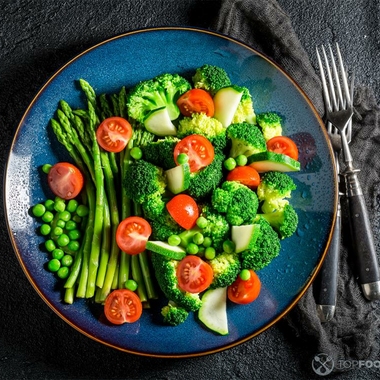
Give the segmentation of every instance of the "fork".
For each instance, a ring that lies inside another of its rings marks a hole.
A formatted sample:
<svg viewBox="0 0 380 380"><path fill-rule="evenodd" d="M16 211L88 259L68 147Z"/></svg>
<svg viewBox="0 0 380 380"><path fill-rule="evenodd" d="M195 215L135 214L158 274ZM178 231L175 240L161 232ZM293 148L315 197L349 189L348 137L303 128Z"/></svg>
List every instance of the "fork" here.
<svg viewBox="0 0 380 380"><path fill-rule="evenodd" d="M323 45L322 50L327 73L328 85L327 84L322 62L318 52L318 61L320 69L325 105L325 114L327 121L331 123L335 130L340 136L342 145L343 157L346 167L342 173L345 179L346 196L349 205L351 237L352 236L359 281L361 285L364 296L369 300L375 300L380 299L380 276L373 236L365 201L362 189L356 173L360 170L354 168L352 156L348 144L351 137L351 121L353 113L353 102L348 85L347 76L338 44L336 44L337 57L339 70L337 69L333 53L331 47L329 47L331 65Z"/></svg>

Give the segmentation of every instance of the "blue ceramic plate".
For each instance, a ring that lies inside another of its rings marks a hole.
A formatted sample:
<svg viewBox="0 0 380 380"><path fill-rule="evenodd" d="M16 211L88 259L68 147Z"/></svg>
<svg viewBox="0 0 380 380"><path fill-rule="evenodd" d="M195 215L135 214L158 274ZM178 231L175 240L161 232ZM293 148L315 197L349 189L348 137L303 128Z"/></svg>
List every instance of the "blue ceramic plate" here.
<svg viewBox="0 0 380 380"><path fill-rule="evenodd" d="M331 151L323 125L311 103L293 80L271 61L240 42L209 31L186 28L161 28L136 31L110 39L86 51L67 64L52 77L37 95L21 120L11 148L6 172L5 195L6 212L10 235L16 255L26 275L40 296L67 323L92 339L126 352L156 357L176 357L195 356L220 351L248 340L271 326L288 312L297 302L310 284L324 257L335 219L337 191ZM43 268L48 256L38 248L43 240L36 233L37 223L29 214L29 207L47 198L41 186L40 166L46 163L53 163L70 157L54 141L48 126L60 99L65 99L73 108L84 107L82 94L77 85L77 80L82 77L90 83L98 94L118 92L122 86L130 87L139 81L164 72L188 74L205 63L221 66L228 72L233 83L249 87L253 97L256 111L276 110L284 118L284 134L296 139L300 147L302 170L292 175L298 187L291 201L299 215L299 228L295 235L283 241L281 254L267 267L259 272L262 283L262 291L256 302L246 306L228 305L229 336L219 336L202 328L193 315L182 325L175 328L157 324L151 312L145 311L140 321L132 325L112 326L101 322L99 311L87 300L78 300L72 305L64 304L55 277Z"/></svg>

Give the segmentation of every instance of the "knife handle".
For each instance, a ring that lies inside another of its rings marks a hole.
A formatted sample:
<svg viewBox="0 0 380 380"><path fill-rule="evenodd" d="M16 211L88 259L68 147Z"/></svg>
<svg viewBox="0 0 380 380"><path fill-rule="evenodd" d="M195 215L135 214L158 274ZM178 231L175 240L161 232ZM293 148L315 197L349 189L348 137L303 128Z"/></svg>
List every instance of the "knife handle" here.
<svg viewBox="0 0 380 380"><path fill-rule="evenodd" d="M329 248L327 252L321 268L318 274L316 283L317 287L315 297L318 314L322 322L327 322L333 318L335 311L337 291L337 285L341 237L341 213L340 204L338 201L338 206L336 220Z"/></svg>
<svg viewBox="0 0 380 380"><path fill-rule="evenodd" d="M349 207L351 236L352 236L359 281L362 287L365 297L370 300L375 300L380 299L380 280L379 267L372 230L365 201L361 187L357 177L358 170L352 170L345 173L346 188Z"/></svg>

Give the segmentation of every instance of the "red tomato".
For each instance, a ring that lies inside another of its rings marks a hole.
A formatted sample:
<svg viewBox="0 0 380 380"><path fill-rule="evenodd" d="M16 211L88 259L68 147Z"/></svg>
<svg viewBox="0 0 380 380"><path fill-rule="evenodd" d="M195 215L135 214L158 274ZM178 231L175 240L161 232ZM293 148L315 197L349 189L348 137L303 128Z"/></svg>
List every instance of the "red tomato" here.
<svg viewBox="0 0 380 380"><path fill-rule="evenodd" d="M132 136L133 131L131 126L129 122L125 119L120 117L111 117L106 119L101 123L97 129L96 134L97 139L98 143L104 150L115 153L120 152L125 148L129 141Z"/></svg>
<svg viewBox="0 0 380 380"><path fill-rule="evenodd" d="M84 181L83 176L79 169L75 166L69 163L65 162L59 162L52 166L49 171L47 179L48 179L48 184L53 193L57 196L61 198L66 200L74 198L79 195L80 191L82 190Z"/></svg>
<svg viewBox="0 0 380 380"><path fill-rule="evenodd" d="M238 166L229 172L226 178L229 181L236 181L241 183L253 189L253 188L257 188L257 187L260 183L260 176L256 169L252 167L248 166Z"/></svg>
<svg viewBox="0 0 380 380"><path fill-rule="evenodd" d="M179 194L174 196L171 200L167 202L166 207L169 213L174 220L182 227L186 229L190 229L195 225L196 221L199 216L199 210L197 204L194 199L190 196L185 194Z"/></svg>
<svg viewBox="0 0 380 380"><path fill-rule="evenodd" d="M298 150L297 146L293 140L288 137L284 136L276 136L267 141L267 147L268 151L273 151L271 152L277 153L284 154L296 160L298 160Z"/></svg>
<svg viewBox="0 0 380 380"><path fill-rule="evenodd" d="M209 140L201 135L194 134L186 137L176 144L174 151L174 160L178 166L177 157L181 152L187 154L189 159L188 162L191 172L195 172L204 167L208 165L213 161L214 157L214 150L213 146Z"/></svg>
<svg viewBox="0 0 380 380"><path fill-rule="evenodd" d="M260 292L261 288L261 283L259 278L253 270L249 270L250 272L250 278L244 281L238 276L234 283L229 286L227 291L229 300L235 303L240 304L247 304L253 302L258 296Z"/></svg>
<svg viewBox="0 0 380 380"><path fill-rule="evenodd" d="M194 113L204 113L211 118L214 114L214 103L212 98L210 94L206 91L202 89L191 89L179 97L177 104L181 112L185 116L190 116Z"/></svg>
<svg viewBox="0 0 380 380"><path fill-rule="evenodd" d="M116 232L116 241L119 248L126 253L132 255L139 254L145 250L146 243L148 239L152 232L150 224L144 219L140 217L136 216L131 216L123 220L119 225Z"/></svg>
<svg viewBox="0 0 380 380"><path fill-rule="evenodd" d="M179 263L177 267L177 276L179 287L183 290L187 292L194 293L198 293L203 291L207 289L210 285L213 279L213 271L210 265L204 261L198 256L193 255L189 255L182 259Z"/></svg>
<svg viewBox="0 0 380 380"><path fill-rule="evenodd" d="M109 322L119 325L125 323L132 323L137 321L140 317L142 313L142 304L140 299L137 294L132 291L128 289L118 289L111 292L107 297L105 301L104 308L104 312L106 317Z"/></svg>

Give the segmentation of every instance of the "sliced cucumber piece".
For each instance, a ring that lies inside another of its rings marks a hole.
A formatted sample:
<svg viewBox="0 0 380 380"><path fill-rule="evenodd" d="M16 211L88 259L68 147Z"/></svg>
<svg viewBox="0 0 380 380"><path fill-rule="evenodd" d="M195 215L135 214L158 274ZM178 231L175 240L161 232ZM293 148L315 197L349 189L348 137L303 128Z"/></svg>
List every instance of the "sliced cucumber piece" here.
<svg viewBox="0 0 380 380"><path fill-rule="evenodd" d="M231 226L231 239L235 245L235 251L238 253L251 248L255 243L260 232L260 224L253 224L249 225Z"/></svg>
<svg viewBox="0 0 380 380"><path fill-rule="evenodd" d="M228 127L231 123L236 112L238 106L241 100L243 93L244 92L240 91L232 86L228 86L230 87L225 87L217 91L213 99L215 108L214 117L221 122L224 127Z"/></svg>
<svg viewBox="0 0 380 380"><path fill-rule="evenodd" d="M222 288L210 289L203 294L202 299L202 304L198 312L198 316L201 322L207 327L211 330L221 335L226 335L230 332L228 331L227 308L226 306L227 302L227 287Z"/></svg>
<svg viewBox="0 0 380 380"><path fill-rule="evenodd" d="M167 187L173 194L177 194L182 192L188 188L190 184L190 168L188 163L185 163L165 171L166 176L167 180Z"/></svg>
<svg viewBox="0 0 380 380"><path fill-rule="evenodd" d="M260 173L271 171L287 172L298 171L300 170L300 162L293 159L286 155L267 151L254 154L248 157L247 164L253 167Z"/></svg>
<svg viewBox="0 0 380 380"><path fill-rule="evenodd" d="M177 133L176 127L175 127L170 118L168 111L166 107L162 107L154 110L150 112L147 116L144 121L144 125L147 130L152 133L158 136L176 135Z"/></svg>
<svg viewBox="0 0 380 380"><path fill-rule="evenodd" d="M152 241L148 240L146 244L146 249L166 257L169 259L179 260L183 259L186 255L186 251L182 248L178 246L172 246L167 243L160 241Z"/></svg>

